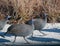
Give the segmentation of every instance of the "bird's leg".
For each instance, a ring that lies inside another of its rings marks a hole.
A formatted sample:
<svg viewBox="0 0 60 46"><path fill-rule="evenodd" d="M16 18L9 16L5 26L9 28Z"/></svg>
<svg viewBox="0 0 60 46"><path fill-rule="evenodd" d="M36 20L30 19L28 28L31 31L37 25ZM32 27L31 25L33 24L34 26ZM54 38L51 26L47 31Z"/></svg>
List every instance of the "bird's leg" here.
<svg viewBox="0 0 60 46"><path fill-rule="evenodd" d="M13 44L16 40L16 36L17 38L16 34L13 42Z"/></svg>
<svg viewBox="0 0 60 46"><path fill-rule="evenodd" d="M25 38L25 36L23 36L23 37L26 42L26 43L30 44Z"/></svg>
<svg viewBox="0 0 60 46"><path fill-rule="evenodd" d="M33 33L32 31L31 37L33 37Z"/></svg>
<svg viewBox="0 0 60 46"><path fill-rule="evenodd" d="M46 34L40 31L38 31L44 35L39 35L41 36L45 36Z"/></svg>

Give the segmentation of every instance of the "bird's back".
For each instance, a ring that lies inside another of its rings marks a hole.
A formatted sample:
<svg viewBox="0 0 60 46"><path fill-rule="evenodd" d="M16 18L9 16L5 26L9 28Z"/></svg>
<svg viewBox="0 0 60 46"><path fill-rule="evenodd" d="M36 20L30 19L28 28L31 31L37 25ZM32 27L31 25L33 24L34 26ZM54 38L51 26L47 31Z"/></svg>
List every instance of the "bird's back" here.
<svg viewBox="0 0 60 46"><path fill-rule="evenodd" d="M35 30L40 30L45 26L46 22L45 20L41 19L35 19L34 24Z"/></svg>
<svg viewBox="0 0 60 46"><path fill-rule="evenodd" d="M16 25L12 25L8 28L8 32L12 34L13 34L20 36L24 36L22 35L26 36L32 33L33 31L33 27L31 25L23 24L14 24Z"/></svg>

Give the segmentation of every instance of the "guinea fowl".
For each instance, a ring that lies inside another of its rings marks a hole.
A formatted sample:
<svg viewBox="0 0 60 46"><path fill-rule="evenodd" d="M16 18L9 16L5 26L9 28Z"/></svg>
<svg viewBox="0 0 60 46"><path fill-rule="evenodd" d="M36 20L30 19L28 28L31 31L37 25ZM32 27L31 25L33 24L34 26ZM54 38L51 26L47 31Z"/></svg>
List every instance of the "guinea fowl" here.
<svg viewBox="0 0 60 46"><path fill-rule="evenodd" d="M46 25L47 21L47 14L46 13L42 13L39 17L38 15L34 20L33 18L34 24L34 30L39 30L39 32L40 32L44 35L47 35L45 34L42 32L41 32L42 28ZM33 32L32 35L33 37Z"/></svg>
<svg viewBox="0 0 60 46"><path fill-rule="evenodd" d="M7 18L5 17L2 19L1 20L2 16L0 19L0 30L2 30L7 23L9 18L11 17L8 18L8 15ZM4 37L3 36L3 35L0 34L0 36Z"/></svg>
<svg viewBox="0 0 60 46"><path fill-rule="evenodd" d="M26 23L27 24L31 23L32 20L34 23L33 22L34 30L39 30L39 32L40 32L44 35L47 35L45 34L42 32L41 32L42 28L46 25L47 21L47 14L45 13L41 13L39 17L39 15L35 17L35 18L31 20ZM33 36L33 32L32 35L30 36Z"/></svg>
<svg viewBox="0 0 60 46"><path fill-rule="evenodd" d="M31 34L32 34L32 33L34 30L32 24L27 25L29 24L14 24L12 25L8 28L6 33L4 35L8 34L7 33L15 35L15 38L13 42L14 43L16 39L16 36L22 36L27 43L30 43L24 38L27 36Z"/></svg>

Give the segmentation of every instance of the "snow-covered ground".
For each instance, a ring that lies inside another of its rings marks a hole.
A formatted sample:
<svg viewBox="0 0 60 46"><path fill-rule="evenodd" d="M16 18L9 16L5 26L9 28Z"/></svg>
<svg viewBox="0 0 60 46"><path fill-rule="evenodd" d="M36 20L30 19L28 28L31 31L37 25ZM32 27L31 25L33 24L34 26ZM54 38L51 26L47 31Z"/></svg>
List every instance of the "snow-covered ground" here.
<svg viewBox="0 0 60 46"><path fill-rule="evenodd" d="M48 23L47 23L45 27L40 31L44 33L47 34L43 36L39 31L37 30L34 31L33 33L34 33L33 37L28 36L28 37L25 38L30 42L28 43L35 44L59 44L60 42L60 23L54 23L56 24ZM6 36L4 37L6 38L4 38L0 36L0 43L3 44L12 44L14 43L11 42L13 42L15 37L13 36L8 36L10 35ZM17 41L13 44L17 44L16 45L20 44L19 45L23 44L27 43L26 42L23 38L24 37L17 37L16 40ZM4 32L6 32L8 27L11 25L6 24L4 28L2 28L4 29L0 31L0 34L4 34ZM41 34L42 36L40 36Z"/></svg>

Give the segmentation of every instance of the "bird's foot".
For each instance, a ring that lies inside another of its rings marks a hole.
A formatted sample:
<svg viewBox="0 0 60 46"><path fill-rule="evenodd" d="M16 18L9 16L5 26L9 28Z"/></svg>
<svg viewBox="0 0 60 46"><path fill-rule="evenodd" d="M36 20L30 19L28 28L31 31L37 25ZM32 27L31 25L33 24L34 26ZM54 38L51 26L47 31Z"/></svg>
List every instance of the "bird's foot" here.
<svg viewBox="0 0 60 46"><path fill-rule="evenodd" d="M33 38L34 37L33 33L29 36Z"/></svg>
<svg viewBox="0 0 60 46"><path fill-rule="evenodd" d="M48 35L40 31L41 34L43 34L38 36L44 36Z"/></svg>
<svg viewBox="0 0 60 46"><path fill-rule="evenodd" d="M48 34L43 34L41 35L37 35L40 36L46 36Z"/></svg>
<svg viewBox="0 0 60 46"><path fill-rule="evenodd" d="M26 44L31 44L29 42L25 42L27 43L23 43Z"/></svg>
<svg viewBox="0 0 60 46"><path fill-rule="evenodd" d="M29 37L33 38L35 36L32 35Z"/></svg>

